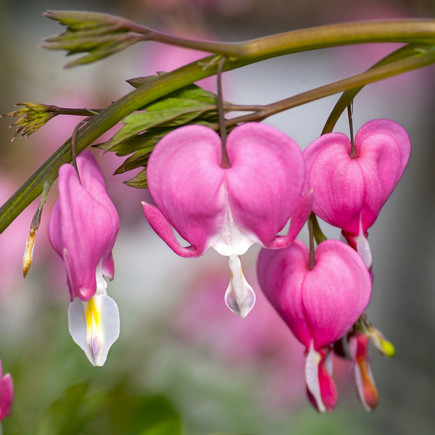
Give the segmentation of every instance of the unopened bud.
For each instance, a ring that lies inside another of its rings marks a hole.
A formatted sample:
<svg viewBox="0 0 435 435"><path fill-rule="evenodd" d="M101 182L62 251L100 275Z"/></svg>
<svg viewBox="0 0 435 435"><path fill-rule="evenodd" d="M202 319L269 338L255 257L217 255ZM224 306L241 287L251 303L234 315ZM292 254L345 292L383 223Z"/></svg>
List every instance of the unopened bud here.
<svg viewBox="0 0 435 435"><path fill-rule="evenodd" d="M31 266L33 255L35 241L37 229L32 227L31 227L29 235L26 244L26 246L23 258L23 276L26 277Z"/></svg>
<svg viewBox="0 0 435 435"><path fill-rule="evenodd" d="M42 211L45 204L48 193L51 186L49 183L44 183L43 190L40 201L39 205L31 222L29 235L27 240L24 254L23 259L23 274L24 278L26 278L32 263L36 234L40 224Z"/></svg>
<svg viewBox="0 0 435 435"><path fill-rule="evenodd" d="M373 344L380 353L388 357L393 357L395 354L395 347L390 341L386 340L382 333L372 326L368 330L368 336Z"/></svg>

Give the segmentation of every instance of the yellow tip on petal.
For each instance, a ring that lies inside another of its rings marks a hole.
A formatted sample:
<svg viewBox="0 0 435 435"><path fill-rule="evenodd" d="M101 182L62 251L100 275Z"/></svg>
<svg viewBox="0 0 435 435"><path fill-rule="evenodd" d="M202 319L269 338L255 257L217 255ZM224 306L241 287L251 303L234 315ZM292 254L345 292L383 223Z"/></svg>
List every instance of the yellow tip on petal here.
<svg viewBox="0 0 435 435"><path fill-rule="evenodd" d="M381 345L385 355L388 357L394 357L396 351L394 345L390 342L384 339L384 340L381 341Z"/></svg>

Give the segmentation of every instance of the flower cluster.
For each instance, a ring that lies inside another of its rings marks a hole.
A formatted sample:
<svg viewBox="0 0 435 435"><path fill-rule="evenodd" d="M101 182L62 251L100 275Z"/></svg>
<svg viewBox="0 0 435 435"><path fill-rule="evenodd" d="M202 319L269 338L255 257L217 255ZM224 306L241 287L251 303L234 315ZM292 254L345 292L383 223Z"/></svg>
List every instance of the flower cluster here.
<svg viewBox="0 0 435 435"><path fill-rule="evenodd" d="M332 410L337 403L337 392L332 375L332 352L352 359L359 396L367 409L373 409L377 402L377 393L369 363L368 337L388 354L386 341L363 317L372 292L372 262L367 230L373 225L382 207L402 175L410 154L409 140L404 130L391 120L375 120L364 125L357 134L354 143L341 133L326 134L315 141L302 153L295 142L277 129L260 123L247 123L232 129L224 145L216 132L201 125L184 126L170 132L157 144L148 161L147 180L154 204L143 202L143 212L150 225L175 253L183 257L198 257L210 247L229 259L230 281L224 297L228 308L243 318L248 315L255 303L255 292L243 276L240 257L255 243L262 247L257 266L259 284L267 298L306 350L305 379L309 399L319 411ZM77 166L63 165L59 173L59 195L49 223L49 238L55 250L65 263L70 294L69 327L72 336L95 366L103 365L111 346L119 336L119 314L115 302L107 294L105 277L112 280L114 273L112 251L119 225L118 215L107 193L102 174L92 154L86 150L77 159ZM312 212L327 222L340 228L347 242L332 240L321 241L315 250L312 230L310 250L296 237ZM190 245L183 246L175 232ZM288 231L281 233L290 220Z"/></svg>
<svg viewBox="0 0 435 435"><path fill-rule="evenodd" d="M362 315L369 301L372 288L371 281L372 257L367 238L367 230L375 221L382 207L402 175L410 155L410 144L406 132L395 122L380 119L369 122L360 129L353 144L345 135L336 133L326 134L310 144L303 153L307 167L307 188L313 191L313 212L327 222L342 229L343 234L349 245L340 241L330 240L321 242L311 259L309 250L298 240L282 251L261 251L258 262L258 273L260 284L267 297L297 338L305 345L307 353L305 374L308 397L319 411L332 410L337 402L337 393L332 377L332 360L330 356L336 342L343 337L348 351L341 354L353 361L355 377L359 396L366 409L373 410L377 403L377 393L370 367L367 347L368 337L381 335L362 330L356 322ZM388 351L377 345L387 356Z"/></svg>
<svg viewBox="0 0 435 435"><path fill-rule="evenodd" d="M326 134L315 141L302 153L291 139L272 127L254 122L236 127L230 134L224 151L220 138L214 131L202 126L186 126L171 132L158 143L149 160L147 169L148 187L156 205L143 203L144 214L151 226L176 254L185 257L197 257L212 246L219 254L229 257L230 283L225 295L226 305L243 318L249 313L255 302L255 293L242 274L240 258L254 242L263 247L258 260L258 278L262 290L299 341L305 345L307 353L305 375L308 397L319 411L332 410L337 403L337 392L332 376L332 348L344 336L348 346L346 356L353 361L359 396L368 410L376 407L377 395L370 369L367 348L367 335L357 330L357 324L369 302L372 289L372 260L366 231L375 221L382 207L402 175L410 154L410 143L405 131L396 123L386 120L376 120L363 125L353 143L344 134ZM322 241L314 252L314 245L309 251L302 242L295 239L311 211L327 222L340 228L348 244L335 240ZM174 230L191 245L184 247L176 238ZM286 235L279 234L290 219L290 226Z"/></svg>

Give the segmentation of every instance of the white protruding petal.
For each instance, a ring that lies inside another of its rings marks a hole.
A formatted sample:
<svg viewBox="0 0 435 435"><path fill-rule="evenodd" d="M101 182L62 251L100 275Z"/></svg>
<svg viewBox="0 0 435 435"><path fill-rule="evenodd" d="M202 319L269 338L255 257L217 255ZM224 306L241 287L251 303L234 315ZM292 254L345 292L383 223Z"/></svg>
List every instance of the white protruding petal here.
<svg viewBox="0 0 435 435"><path fill-rule="evenodd" d="M311 394L316 402L317 407L320 412L325 412L326 408L324 404L321 396L319 376L318 371L320 362L322 357L314 348L313 343L311 343L309 351L306 358L305 369L305 377L306 385Z"/></svg>
<svg viewBox="0 0 435 435"><path fill-rule="evenodd" d="M87 302L76 299L70 304L68 312L69 330L73 339L83 350L91 363L95 366L101 366L105 363L110 348L119 336L120 327L119 311L116 302L104 292L98 292Z"/></svg>
<svg viewBox="0 0 435 435"><path fill-rule="evenodd" d="M229 309L243 318L247 316L254 306L256 298L255 293L252 288L247 282L242 272L240 257L238 256L229 256L229 263L231 277L229 285L226 291L225 298L225 302Z"/></svg>
<svg viewBox="0 0 435 435"><path fill-rule="evenodd" d="M209 246L214 248L221 256L238 256L242 255L255 243L259 243L258 238L253 234L251 234L247 231L238 227L234 220L230 206L227 197L227 203L222 227L219 232L209 242ZM224 195L228 195L225 189Z"/></svg>
<svg viewBox="0 0 435 435"><path fill-rule="evenodd" d="M370 270L372 266L372 256L370 247L369 243L367 239L362 231L360 231L360 233L356 239L356 245L358 254L359 254L367 268L368 269Z"/></svg>

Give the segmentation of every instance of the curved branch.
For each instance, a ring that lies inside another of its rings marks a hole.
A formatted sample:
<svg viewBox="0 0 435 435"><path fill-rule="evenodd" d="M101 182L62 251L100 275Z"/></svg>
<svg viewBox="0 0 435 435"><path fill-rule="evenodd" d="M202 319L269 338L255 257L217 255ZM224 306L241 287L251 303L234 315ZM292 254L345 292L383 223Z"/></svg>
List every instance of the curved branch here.
<svg viewBox="0 0 435 435"><path fill-rule="evenodd" d="M368 22L342 24L295 31L263 38L244 43L244 52L239 58L229 57L222 70L227 71L280 55L319 48L366 42L435 41L435 20L408 20L402 21ZM211 55L159 77L150 83L146 83L118 100L92 118L77 134L74 142L78 154L105 132L129 114L170 93L203 78L216 74L221 55ZM42 192L44 183L52 183L56 178L60 166L71 161L71 142L69 139L42 165L0 209L0 233ZM317 91L308 102L323 97ZM362 82L350 82L348 88L360 86ZM336 88L332 93L339 92L347 88ZM376 81L395 74L386 74ZM432 56L430 63L435 62Z"/></svg>

